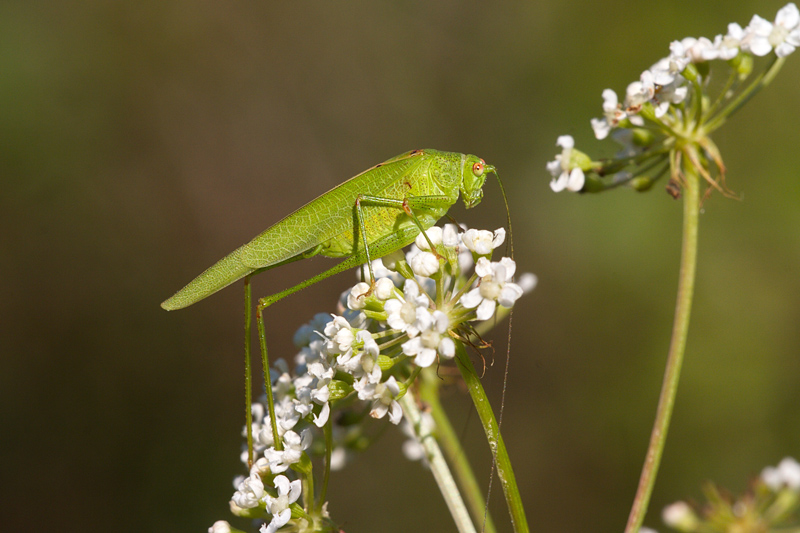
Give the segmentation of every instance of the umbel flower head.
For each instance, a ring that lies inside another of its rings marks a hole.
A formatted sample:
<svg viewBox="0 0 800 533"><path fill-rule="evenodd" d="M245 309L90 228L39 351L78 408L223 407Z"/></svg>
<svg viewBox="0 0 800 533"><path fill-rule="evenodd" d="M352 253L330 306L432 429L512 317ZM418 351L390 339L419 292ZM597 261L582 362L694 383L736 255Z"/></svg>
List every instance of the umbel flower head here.
<svg viewBox="0 0 800 533"><path fill-rule="evenodd" d="M767 467L762 471L760 476L752 481L748 490L742 496L735 498L710 483L706 484L703 489L707 502L702 505L692 504L682 501L671 504L663 509L662 518L665 524L672 529L686 533L772 532L785 531L798 531L800 524L798 513L800 509L800 464L794 458L788 457L782 460L777 467Z"/></svg>
<svg viewBox="0 0 800 533"><path fill-rule="evenodd" d="M271 415L263 400L252 405L255 460L247 477L237 478L230 506L235 515L265 520L261 531L271 532L293 523L297 531L319 531L315 527L329 522L326 507L314 504L314 494L303 494L307 486L300 481L311 477L312 463L309 455L330 453L330 468L339 469L369 442L367 421L386 418L395 426L405 418L399 401L423 369L449 362L454 356L456 343L469 338L474 330L466 324L475 321L486 321L504 315L523 294L535 286L535 277L523 274L518 285L514 279L516 264L510 257L491 262L493 251L504 243L505 231L461 230L455 225L428 229L428 239L420 238L407 254L373 262L372 269L376 276L374 284L362 281L343 293L336 314L318 313L295 333L294 371L284 359L277 360L270 371L277 431L279 442L275 442ZM217 523L214 528L222 532L228 523ZM330 429L329 441L320 427ZM247 452L242 453L242 462L247 463Z"/></svg>
<svg viewBox="0 0 800 533"><path fill-rule="evenodd" d="M596 139L611 138L622 147L614 158L596 161L575 148L574 138L567 135L558 138L557 144L563 151L546 166L552 177L550 184L552 191L599 192L626 184L640 191L648 190L660 178L668 176L667 190L675 197L679 197L688 165L712 188L731 196L725 184L725 167L720 153L710 136L718 128L754 94L769 83L788 56L800 46L800 12L793 2L779 10L773 22L755 15L745 28L734 22L728 25L727 32L713 37L689 37L670 43L668 55L657 61L628 86L621 99L613 89L603 90L603 116L590 120ZM727 72L727 79L719 90L712 92L712 69L716 77ZM755 58L766 58L767 63L762 72L755 71Z"/></svg>

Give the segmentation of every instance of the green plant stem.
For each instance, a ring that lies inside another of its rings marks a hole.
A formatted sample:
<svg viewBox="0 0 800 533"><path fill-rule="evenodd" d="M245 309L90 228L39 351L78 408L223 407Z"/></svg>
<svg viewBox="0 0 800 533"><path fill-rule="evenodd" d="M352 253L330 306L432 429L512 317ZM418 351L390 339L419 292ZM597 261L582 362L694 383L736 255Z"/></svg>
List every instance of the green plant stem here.
<svg viewBox="0 0 800 533"><path fill-rule="evenodd" d="M508 454L496 420L490 404L480 381L462 343L456 341L456 356L461 374L467 386L485 431L490 448L494 457L499 480L500 480L509 510L514 531L518 533L523 532L527 533L529 529L518 488Z"/></svg>
<svg viewBox="0 0 800 533"><path fill-rule="evenodd" d="M675 399L685 348L695 281L700 199L700 177L697 170L687 163L684 167L684 206L682 251L676 308L672 334L665 373L659 400L657 413L638 487L625 531L627 533L637 533L644 520L662 456Z"/></svg>
<svg viewBox="0 0 800 533"><path fill-rule="evenodd" d="M436 426L435 433L446 458L451 466L462 490L474 522L484 524L482 531L486 533L492 533L496 531L492 518L486 511L484 497L459 439L439 399L441 380L436 374L434 368L429 367L421 373L419 384L420 399L428 405Z"/></svg>
<svg viewBox="0 0 800 533"><path fill-rule="evenodd" d="M772 62L766 70L758 75L749 86L745 89L720 112L705 124L704 129L707 134L711 133L722 125L727 119L740 109L756 94L762 89L769 85L780 70L786 59L775 57Z"/></svg>
<svg viewBox="0 0 800 533"><path fill-rule="evenodd" d="M425 451L427 459L434 477L460 533L476 533L475 527L471 520L467 509L442 453L437 441L431 433L427 431L421 421L421 414L411 394L406 394L398 400L407 419L412 425L419 440Z"/></svg>
<svg viewBox="0 0 800 533"><path fill-rule="evenodd" d="M325 459L322 485L316 510L319 513L322 509L326 501L331 468L331 457L333 445L332 432L332 421L330 417L323 427L323 431L325 443Z"/></svg>

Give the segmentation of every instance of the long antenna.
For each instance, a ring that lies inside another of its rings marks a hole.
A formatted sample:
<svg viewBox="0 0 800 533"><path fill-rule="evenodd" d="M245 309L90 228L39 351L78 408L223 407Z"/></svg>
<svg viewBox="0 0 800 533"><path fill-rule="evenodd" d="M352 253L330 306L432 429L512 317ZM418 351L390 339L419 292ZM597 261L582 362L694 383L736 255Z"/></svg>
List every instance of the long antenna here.
<svg viewBox="0 0 800 533"><path fill-rule="evenodd" d="M502 429L502 425L509 370L512 328L513 310L513 306L509 311L509 318L506 360L498 421L498 431ZM512 224L508 200L504 186L495 167L491 166L490 169L496 176L501 192L506 210L508 229L508 239L506 243L506 252L513 261L514 256ZM496 452L493 448L492 459L492 464L485 506L484 521L481 532L485 531L486 522L488 514L489 504L496 465Z"/></svg>

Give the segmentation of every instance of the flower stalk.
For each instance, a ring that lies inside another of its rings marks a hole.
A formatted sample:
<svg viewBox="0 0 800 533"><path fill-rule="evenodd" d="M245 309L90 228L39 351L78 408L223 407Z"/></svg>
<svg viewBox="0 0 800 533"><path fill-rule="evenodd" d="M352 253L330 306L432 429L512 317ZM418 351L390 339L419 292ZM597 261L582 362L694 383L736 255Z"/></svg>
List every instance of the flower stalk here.
<svg viewBox="0 0 800 533"><path fill-rule="evenodd" d="M672 414L684 356L694 290L696 268L700 201L700 176L692 165L686 165L683 175L684 206L682 247L677 300L671 340L657 412L636 495L630 513L625 533L637 533L643 522L655 483L665 444Z"/></svg>

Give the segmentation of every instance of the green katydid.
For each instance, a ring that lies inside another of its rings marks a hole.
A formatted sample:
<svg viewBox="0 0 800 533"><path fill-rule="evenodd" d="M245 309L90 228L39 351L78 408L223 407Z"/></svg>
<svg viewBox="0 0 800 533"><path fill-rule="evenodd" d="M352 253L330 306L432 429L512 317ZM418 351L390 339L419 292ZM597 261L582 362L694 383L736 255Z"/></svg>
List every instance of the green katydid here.
<svg viewBox="0 0 800 533"><path fill-rule="evenodd" d="M161 305L166 310L181 309L199 301L240 279L245 278L246 334L245 342L248 448L252 462L252 448L250 414L250 369L249 365L250 299L249 277L258 273L299 260L318 255L344 259L331 268L288 289L259 300L257 308L257 319L270 415L274 422L263 321L263 309L289 295L337 273L367 263L371 282L375 284L370 261L396 251L412 243L418 235L434 225L458 199L460 193L467 209L473 207L481 201L487 173L497 174L495 168L476 156L425 149L411 151L383 162L357 175L313 200L214 264ZM274 443L280 447L276 426L273 422Z"/></svg>

